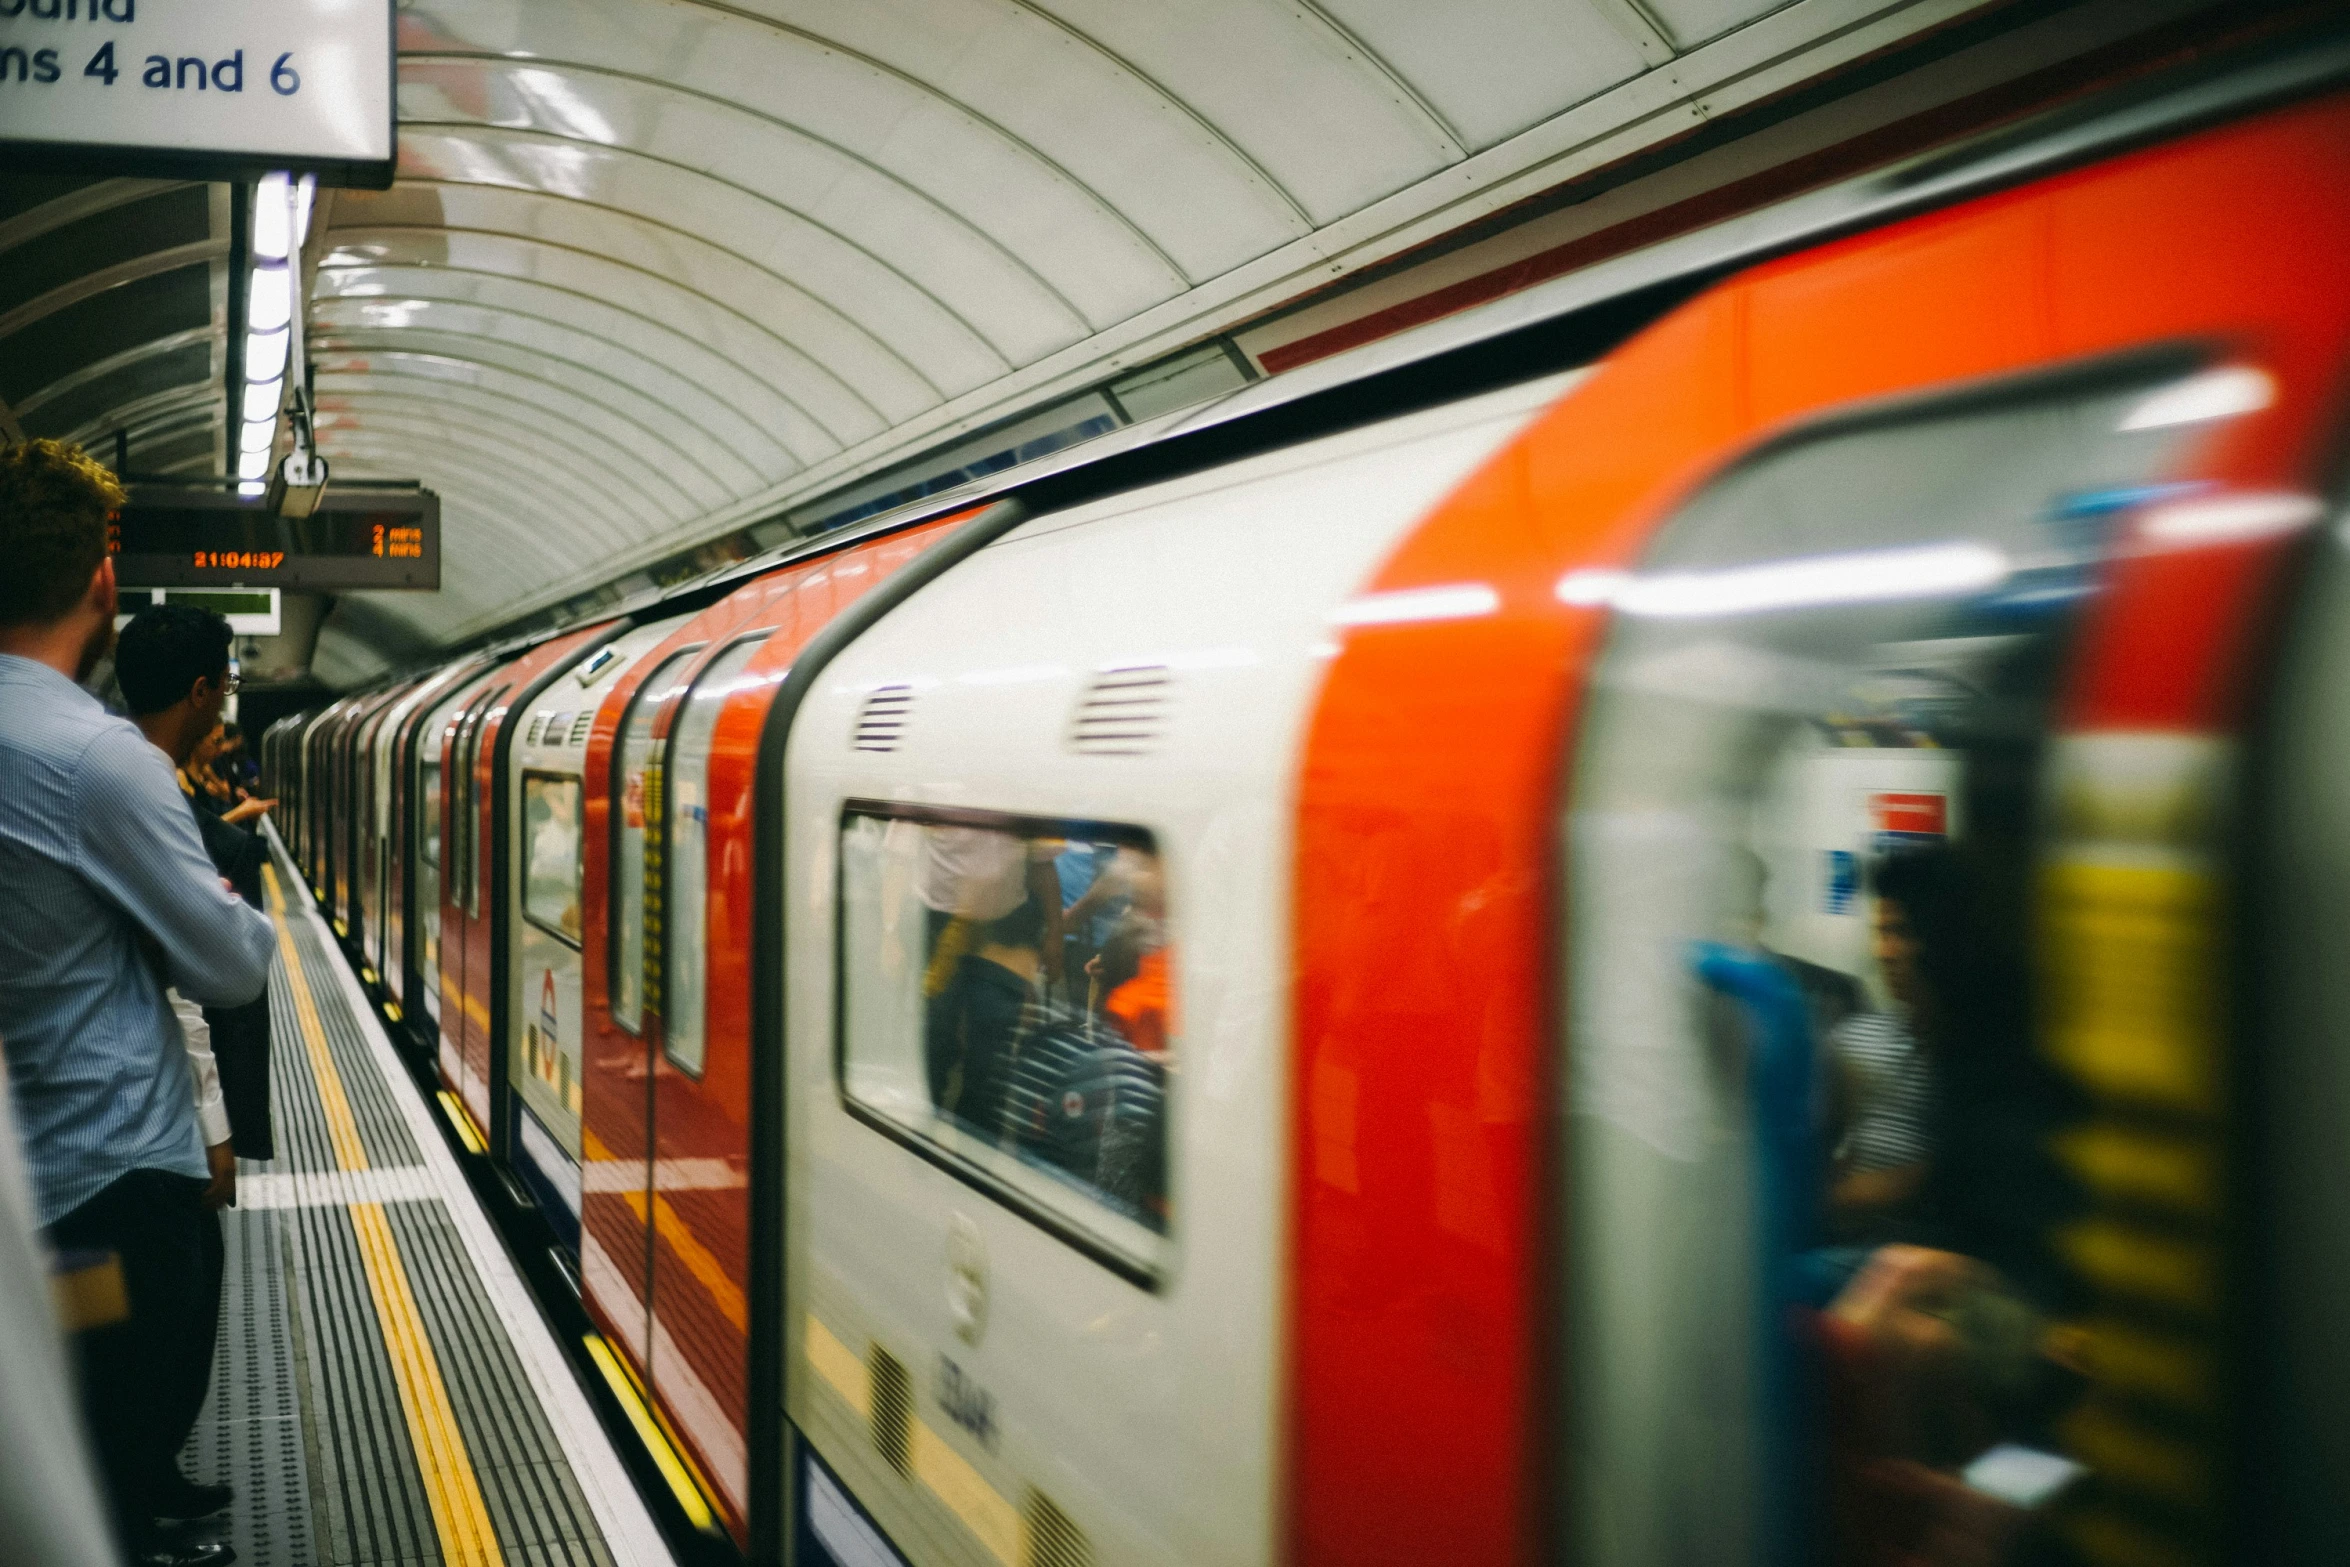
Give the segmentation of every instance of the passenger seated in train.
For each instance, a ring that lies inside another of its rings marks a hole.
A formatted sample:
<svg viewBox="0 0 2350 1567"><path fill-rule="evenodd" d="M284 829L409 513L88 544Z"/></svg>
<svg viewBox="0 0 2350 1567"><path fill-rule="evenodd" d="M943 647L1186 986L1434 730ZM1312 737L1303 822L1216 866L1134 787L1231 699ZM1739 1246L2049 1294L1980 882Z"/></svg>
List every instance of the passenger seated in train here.
<svg viewBox="0 0 2350 1567"><path fill-rule="evenodd" d="M1164 1055L1168 1046L1170 996L1169 955L1159 920L1137 910L1129 912L1086 968L1100 1013L1110 1019L1129 1045L1155 1056Z"/></svg>
<svg viewBox="0 0 2350 1567"><path fill-rule="evenodd" d="M958 935L958 943L936 945L926 977L925 1054L932 1100L939 1110L982 1132L994 1128L1000 1095L1002 1066L1038 992L1043 975L1046 922L1044 906L1031 897L1006 914L983 923L960 917L938 926L939 936ZM933 988L929 976L941 976Z"/></svg>
<svg viewBox="0 0 2350 1567"><path fill-rule="evenodd" d="M1832 1130L1826 1221L1832 1238L1846 1243L1895 1239L1914 1212L1933 1151L1933 1123L1936 1112L1935 1067L1930 1050L1935 1008L1918 972L1917 939L1911 905L1929 900L1944 878L1945 862L1931 850L1886 855L1873 873L1872 947L1891 1005L1887 1010L1855 1010L1827 1035L1839 1122Z"/></svg>
<svg viewBox="0 0 2350 1567"><path fill-rule="evenodd" d="M914 879L915 893L927 911L925 995L937 996L952 980L956 963L982 925L1013 913L1024 903L1034 902L1044 915L1048 933L1039 954L1044 976L1058 984L1061 912L1058 878L1052 864L1063 846L1061 839L1028 840L1002 829L954 825L931 825L920 828L922 842Z"/></svg>

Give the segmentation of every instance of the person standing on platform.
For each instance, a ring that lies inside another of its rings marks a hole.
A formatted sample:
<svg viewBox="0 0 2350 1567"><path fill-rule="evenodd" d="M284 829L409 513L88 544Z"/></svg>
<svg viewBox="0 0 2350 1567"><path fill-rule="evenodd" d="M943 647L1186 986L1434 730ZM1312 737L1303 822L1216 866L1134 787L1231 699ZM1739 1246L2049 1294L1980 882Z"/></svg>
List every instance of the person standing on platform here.
<svg viewBox="0 0 2350 1567"><path fill-rule="evenodd" d="M207 751L218 744L220 711L237 686L230 653L233 634L225 618L210 610L168 603L141 610L122 630L115 653L115 677L132 720L173 765L215 869L256 910L263 905L261 871L267 852L258 835L238 824L264 812L274 801L247 800L226 808L193 780ZM201 1022L207 1028L236 1158L264 1160L274 1157L269 1079L270 1023L267 993L237 1007L204 1007Z"/></svg>
<svg viewBox="0 0 2350 1567"><path fill-rule="evenodd" d="M181 1033L163 994L167 983L201 1004L240 1005L264 989L275 944L272 926L216 875L168 763L138 730L79 687L111 645L117 598L106 525L125 497L113 474L75 447L38 439L0 450L0 546L11 566L0 578L0 1030L39 1218L54 1249L112 1259L127 1316L77 1336L82 1399L122 1540L142 1565L216 1567L235 1558L226 1544L173 1544L157 1519L202 1515L227 1501L181 1476L175 1462L209 1369L213 1304L203 1300L205 1195L210 1180Z"/></svg>

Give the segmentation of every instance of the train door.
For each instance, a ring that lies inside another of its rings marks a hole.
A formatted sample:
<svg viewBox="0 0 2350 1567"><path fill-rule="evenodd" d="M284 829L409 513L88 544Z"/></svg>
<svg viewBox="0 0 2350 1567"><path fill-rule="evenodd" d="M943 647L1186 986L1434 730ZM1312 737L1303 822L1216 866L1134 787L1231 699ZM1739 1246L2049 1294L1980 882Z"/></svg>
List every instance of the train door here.
<svg viewBox="0 0 2350 1567"><path fill-rule="evenodd" d="M360 797L354 760L359 737L364 732L366 720L381 697L381 692L368 692L354 701L340 721L329 752L333 799L330 818L333 829L328 849L327 888L328 913L337 934L348 942L357 934L351 920L352 894L355 881L354 847L358 837Z"/></svg>
<svg viewBox="0 0 2350 1567"><path fill-rule="evenodd" d="M353 805L351 894L348 905L352 944L359 957L364 982L372 988L379 977L372 953L380 935L380 893L382 878L378 816L381 807L376 758L388 718L414 681L404 679L377 696L353 736L350 770Z"/></svg>
<svg viewBox="0 0 2350 1567"><path fill-rule="evenodd" d="M583 1207L582 1136L586 994L583 953L587 937L587 865L592 823L605 819L588 809L586 762L600 706L631 666L674 628L675 621L628 631L549 684L507 722L521 726L509 753L506 795L512 846L508 876L507 991L510 1164L532 1191L564 1245L576 1255Z"/></svg>
<svg viewBox="0 0 2350 1567"><path fill-rule="evenodd" d="M326 845L330 841L332 794L328 763L328 744L342 714L347 710L351 699L344 697L322 710L304 733L301 752L304 807L299 867L313 891L322 897L327 881Z"/></svg>
<svg viewBox="0 0 2350 1567"><path fill-rule="evenodd" d="M453 740L476 701L490 672L486 669L451 692L431 709L418 731L413 747L415 775L413 843L414 997L426 1020L424 1032L437 1054L445 1049L444 1000L447 980L442 965L444 882L456 870L446 777L449 771Z"/></svg>
<svg viewBox="0 0 2350 1567"><path fill-rule="evenodd" d="M471 661L445 668L412 692L392 726L383 761L390 771L390 840L381 962L388 1009L395 1023L411 1017L428 1024L434 1015L417 991L419 913L430 914L436 902L419 900L419 862L428 830L438 844L437 796L429 820L419 800L419 788L428 764L437 779L440 706L460 690L477 665ZM437 886L429 896L437 901Z"/></svg>
<svg viewBox="0 0 2350 1567"><path fill-rule="evenodd" d="M369 691L354 699L340 719L328 755L334 797L330 809L332 833L328 849L326 896L327 911L338 936L348 942L357 936L351 917L355 879L355 849L359 832L358 811L360 800L355 762L358 740L367 719L383 696L380 691Z"/></svg>
<svg viewBox="0 0 2350 1567"><path fill-rule="evenodd" d="M2338 487L2325 527L2299 551L2302 583L2289 619L2262 736L2246 770L2246 929L2236 948L2243 970L2230 995L2245 1064L2232 1083L2258 1121L2236 1168L2257 1219L2236 1253L2265 1264L2242 1313L2250 1385L2240 1420L2254 1455L2238 1471L2253 1480L2241 1515L2244 1559L2284 1563L2322 1561L2350 1536L2350 1495L2340 1482L2350 1471L2350 1352L2340 1328L2350 1310L2350 1163L2342 1158L2343 1128L2350 1125L2350 974L2343 943L2350 919L2350 703L2350 524Z"/></svg>
<svg viewBox="0 0 2350 1567"><path fill-rule="evenodd" d="M497 725L517 684L513 666L504 666L469 714L451 751L451 829L457 840L458 872L444 890L443 921L444 984L459 1023L453 1034L445 1012L443 1020L444 1070L485 1147L491 1140L494 1122L488 1073L492 1050L491 961L486 899L493 850L492 749Z"/></svg>
<svg viewBox="0 0 2350 1567"><path fill-rule="evenodd" d="M1575 1532L1586 1553L1629 1564L1707 1557L1762 1562L1889 1560L1941 1529L2060 1534L2044 1514L2096 1461L2080 1433L2115 1414L2084 1393L2083 1318L2096 1300L2094 1266L2069 1240L2092 1206L2062 1153L2081 1122L2080 1092L2036 1044L2035 876L2050 782L2048 745L2078 617L2097 592L2114 524L2175 478L2188 432L2160 412L2195 369L2158 354L1818 423L1744 456L1670 517L1630 571L1562 589L1605 595L1616 616L1590 682L1567 817L1570 1293ZM1900 1367L1897 1344L1934 1358Z"/></svg>
<svg viewBox="0 0 2350 1567"><path fill-rule="evenodd" d="M764 630L728 642L697 671L668 730L660 792L657 916L649 924L659 939L648 956L658 967L659 983L649 988L651 1178L650 1381L737 1520L746 1510L749 1229L748 1225L750 1066L740 1023L712 1056L708 978L711 942L747 942L748 927L712 920L709 853L713 746L720 717L736 692L773 680L744 673L771 633ZM747 1021L747 990L727 996L735 1020ZM739 813L748 807L747 790L727 802Z"/></svg>
<svg viewBox="0 0 2350 1567"><path fill-rule="evenodd" d="M588 911L591 946L602 916L602 948L586 962L588 1031L583 1074L581 1273L584 1297L602 1325L624 1346L640 1369L648 1366L650 1207L649 1079L647 993L648 924L659 916L647 891L658 884L659 839L648 827L659 820L666 717L683 692L706 645L697 642L645 655L654 662L641 679L623 678L614 693L623 704L603 778L610 844L602 906Z"/></svg>
<svg viewBox="0 0 2350 1567"><path fill-rule="evenodd" d="M444 668L409 684L383 717L369 760L373 803L370 825L375 868L373 897L367 910L371 933L367 958L377 972L385 1006L395 1024L404 1017L406 970L400 945L407 927L402 906L406 888L405 865L407 850L400 827L408 820L405 808L409 769L402 765L412 735L412 720L455 672Z"/></svg>

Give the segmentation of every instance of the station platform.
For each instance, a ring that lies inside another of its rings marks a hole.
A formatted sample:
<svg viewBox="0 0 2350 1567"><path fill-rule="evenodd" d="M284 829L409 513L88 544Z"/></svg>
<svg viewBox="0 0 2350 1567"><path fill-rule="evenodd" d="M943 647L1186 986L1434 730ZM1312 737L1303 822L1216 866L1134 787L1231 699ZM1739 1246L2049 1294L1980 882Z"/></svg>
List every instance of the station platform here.
<svg viewBox="0 0 2350 1567"><path fill-rule="evenodd" d="M281 952L271 980L277 1158L240 1162L237 1205L224 1214L227 1282L213 1394L182 1463L193 1479L232 1484L238 1499L226 1518L193 1526L230 1540L246 1567L493 1567L667 1567L674 1559L551 1330L299 881L279 848L266 885Z"/></svg>

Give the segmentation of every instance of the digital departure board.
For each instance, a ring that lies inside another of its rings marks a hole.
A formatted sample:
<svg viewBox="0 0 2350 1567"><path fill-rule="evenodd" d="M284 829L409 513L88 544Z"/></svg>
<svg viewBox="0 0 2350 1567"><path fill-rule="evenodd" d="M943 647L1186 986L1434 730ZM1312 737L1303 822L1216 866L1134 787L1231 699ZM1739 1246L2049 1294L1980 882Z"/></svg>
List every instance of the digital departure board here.
<svg viewBox="0 0 2350 1567"><path fill-rule="evenodd" d="M437 589L441 583L438 497L426 490L329 490L316 511L306 518L280 518L255 500L221 492L135 486L112 535L119 584L126 587L270 586L297 589Z"/></svg>

